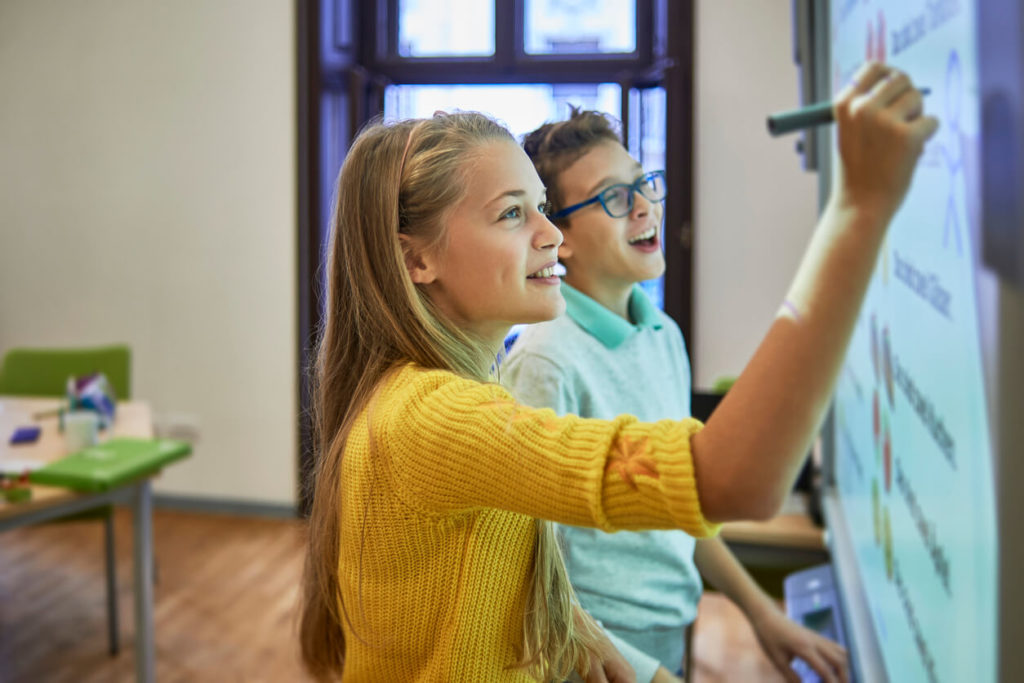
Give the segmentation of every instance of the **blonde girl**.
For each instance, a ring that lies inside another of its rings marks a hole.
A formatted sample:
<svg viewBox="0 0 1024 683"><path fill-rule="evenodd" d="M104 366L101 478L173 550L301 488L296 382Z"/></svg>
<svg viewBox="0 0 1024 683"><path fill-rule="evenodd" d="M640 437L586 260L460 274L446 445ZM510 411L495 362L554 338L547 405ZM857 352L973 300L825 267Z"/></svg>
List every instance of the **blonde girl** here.
<svg viewBox="0 0 1024 683"><path fill-rule="evenodd" d="M824 410L887 224L904 196L919 154L938 123L921 113L921 97L905 76L871 63L836 103L842 163L836 188L781 310L750 364L706 427L693 420L642 423L628 415L606 422L521 407L490 377L495 358L509 325L551 319L565 309L553 268L562 235L545 217L546 192L528 158L505 129L480 114L437 115L431 119L368 127L354 142L339 177L327 277L326 316L316 369L318 449L301 622L302 654L308 670L319 679L414 681L550 681L577 671L590 680L630 680L605 638L577 607L547 520L605 530L679 528L697 536L713 535L724 520L771 517L789 489Z"/></svg>

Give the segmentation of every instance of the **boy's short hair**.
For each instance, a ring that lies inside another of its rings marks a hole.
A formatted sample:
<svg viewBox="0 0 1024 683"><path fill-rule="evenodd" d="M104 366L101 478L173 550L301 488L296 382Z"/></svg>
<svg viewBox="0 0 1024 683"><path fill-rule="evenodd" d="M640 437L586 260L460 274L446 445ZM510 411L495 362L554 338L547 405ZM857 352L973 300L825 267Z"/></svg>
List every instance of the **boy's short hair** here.
<svg viewBox="0 0 1024 683"><path fill-rule="evenodd" d="M558 179L564 171L597 144L604 141L610 141L622 144L618 122L607 114L590 110L582 111L576 107L570 107L570 117L565 121L545 124L523 137L523 148L533 163L538 174L547 189L547 197L555 212L565 207L564 198ZM568 219L559 219L556 223L564 224Z"/></svg>

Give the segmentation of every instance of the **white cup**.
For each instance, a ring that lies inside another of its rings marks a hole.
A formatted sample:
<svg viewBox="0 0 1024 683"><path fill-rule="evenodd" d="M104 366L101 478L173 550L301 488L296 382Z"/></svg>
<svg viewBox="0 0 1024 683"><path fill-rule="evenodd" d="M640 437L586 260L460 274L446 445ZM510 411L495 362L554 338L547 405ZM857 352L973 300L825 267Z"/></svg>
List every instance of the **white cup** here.
<svg viewBox="0 0 1024 683"><path fill-rule="evenodd" d="M99 415L93 411L85 410L72 410L64 414L64 435L66 448L69 453L73 453L95 445L98 443Z"/></svg>

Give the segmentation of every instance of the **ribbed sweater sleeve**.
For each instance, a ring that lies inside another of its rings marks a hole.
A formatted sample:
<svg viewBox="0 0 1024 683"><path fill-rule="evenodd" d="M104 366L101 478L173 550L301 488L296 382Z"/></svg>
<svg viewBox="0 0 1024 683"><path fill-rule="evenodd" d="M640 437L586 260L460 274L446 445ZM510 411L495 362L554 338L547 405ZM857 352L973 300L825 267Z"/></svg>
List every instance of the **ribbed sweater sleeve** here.
<svg viewBox="0 0 1024 683"><path fill-rule="evenodd" d="M689 440L703 425L695 420L642 423L630 415L609 421L558 416L551 409L532 409L516 403L503 387L460 378L448 372L418 370L409 366L376 397L368 417L374 449L393 482L395 493L411 508L425 514L449 515L492 507L570 525L595 527L608 531L627 529L679 528L695 536L713 535L719 527L704 520L696 490Z"/></svg>

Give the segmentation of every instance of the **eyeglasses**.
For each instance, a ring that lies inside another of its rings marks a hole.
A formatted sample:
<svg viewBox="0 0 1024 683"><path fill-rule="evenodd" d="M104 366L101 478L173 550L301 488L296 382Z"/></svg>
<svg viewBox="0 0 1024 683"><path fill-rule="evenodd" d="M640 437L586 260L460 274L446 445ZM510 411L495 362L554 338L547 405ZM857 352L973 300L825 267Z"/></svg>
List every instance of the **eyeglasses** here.
<svg viewBox="0 0 1024 683"><path fill-rule="evenodd" d="M561 210L548 217L553 220L565 217L578 210L594 203L599 202L606 213L613 218L619 218L627 215L632 211L634 204L634 193L638 193L651 202L659 202L664 200L667 193L664 172L659 170L647 173L639 177L631 184L615 184L608 187L589 199Z"/></svg>

